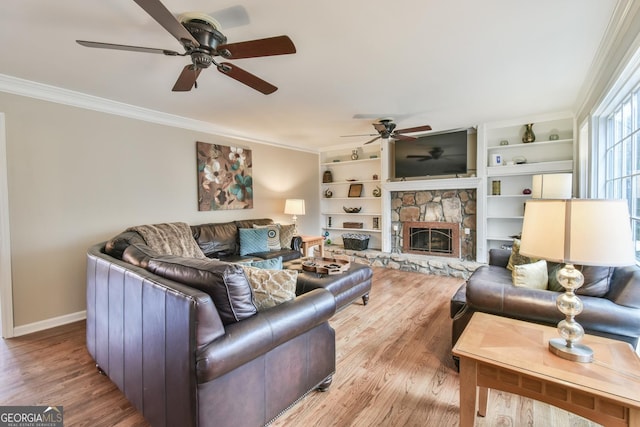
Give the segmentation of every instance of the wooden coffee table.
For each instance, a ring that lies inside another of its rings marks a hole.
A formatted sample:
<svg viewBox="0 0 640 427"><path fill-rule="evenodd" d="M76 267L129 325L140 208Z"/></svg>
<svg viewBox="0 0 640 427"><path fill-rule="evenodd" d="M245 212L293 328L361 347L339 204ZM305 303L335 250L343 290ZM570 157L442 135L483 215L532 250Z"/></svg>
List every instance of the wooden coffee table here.
<svg viewBox="0 0 640 427"><path fill-rule="evenodd" d="M489 388L500 390L541 401L566 410L606 426L640 426L640 359L628 343L585 334L582 342L594 350L594 363L573 362L555 356L548 349L548 340L558 336L556 328L476 312L453 349L453 354L460 358L460 427L474 426L476 410L481 417L486 414Z"/></svg>

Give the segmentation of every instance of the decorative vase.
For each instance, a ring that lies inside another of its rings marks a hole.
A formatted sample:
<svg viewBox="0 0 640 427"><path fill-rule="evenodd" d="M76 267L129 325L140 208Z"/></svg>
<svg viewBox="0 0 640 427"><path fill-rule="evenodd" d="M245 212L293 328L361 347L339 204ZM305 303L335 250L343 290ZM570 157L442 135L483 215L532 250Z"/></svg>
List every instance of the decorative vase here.
<svg viewBox="0 0 640 427"><path fill-rule="evenodd" d="M530 123L525 125L525 131L522 140L523 143L531 143L535 141L535 135L532 128L534 124Z"/></svg>

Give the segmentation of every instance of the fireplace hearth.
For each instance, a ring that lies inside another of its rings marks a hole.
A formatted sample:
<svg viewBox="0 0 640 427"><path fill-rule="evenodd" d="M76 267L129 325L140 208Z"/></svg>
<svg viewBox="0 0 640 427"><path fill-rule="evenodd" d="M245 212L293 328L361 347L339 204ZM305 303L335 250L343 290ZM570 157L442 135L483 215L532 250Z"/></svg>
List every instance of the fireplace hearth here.
<svg viewBox="0 0 640 427"><path fill-rule="evenodd" d="M460 223L455 223L438 221L436 222L402 222L403 234L403 243L402 241L403 252L408 253L449 257L456 258L460 258Z"/></svg>

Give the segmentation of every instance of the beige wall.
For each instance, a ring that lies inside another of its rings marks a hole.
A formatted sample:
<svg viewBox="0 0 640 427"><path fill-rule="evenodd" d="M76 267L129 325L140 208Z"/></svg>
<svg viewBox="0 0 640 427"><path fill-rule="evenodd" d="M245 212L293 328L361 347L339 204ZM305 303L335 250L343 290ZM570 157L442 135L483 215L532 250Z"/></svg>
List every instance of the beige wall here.
<svg viewBox="0 0 640 427"><path fill-rule="evenodd" d="M213 135L155 124L0 92L0 112L6 113L6 128L12 268L14 323L16 327L85 310L85 253L90 245L109 238L129 226L140 224L179 221L190 223L219 222L242 218L270 217L277 221L289 223L291 218L283 213L285 197L304 198L307 203L307 215L299 217L299 228L305 233L318 233L318 159L316 154L224 138ZM197 140L253 149L254 208L249 210L197 212L196 163L195 144Z"/></svg>

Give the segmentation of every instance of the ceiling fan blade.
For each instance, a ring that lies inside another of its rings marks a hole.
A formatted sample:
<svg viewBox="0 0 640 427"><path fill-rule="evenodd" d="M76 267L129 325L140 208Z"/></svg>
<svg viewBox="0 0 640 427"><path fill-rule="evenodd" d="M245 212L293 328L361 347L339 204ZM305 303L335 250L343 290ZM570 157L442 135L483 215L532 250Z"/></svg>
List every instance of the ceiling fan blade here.
<svg viewBox="0 0 640 427"><path fill-rule="evenodd" d="M427 125L422 125L424 126L412 127L414 128L409 128L398 130L396 130L396 133L404 133L421 132L428 131L432 130L431 126Z"/></svg>
<svg viewBox="0 0 640 427"><path fill-rule="evenodd" d="M394 133L394 134L390 136L394 139L399 140L412 141L417 139L417 138L410 136Z"/></svg>
<svg viewBox="0 0 640 427"><path fill-rule="evenodd" d="M169 50L136 46L124 45L107 43L87 41L83 40L76 40L77 43L83 46L93 48L101 48L119 50L152 53L162 54L170 56L177 56L182 55L177 52Z"/></svg>
<svg viewBox="0 0 640 427"><path fill-rule="evenodd" d="M273 93L278 89L277 87L234 65L229 63L221 63L218 67L218 71L266 95Z"/></svg>
<svg viewBox="0 0 640 427"><path fill-rule="evenodd" d="M230 56L224 56L229 59L237 59L269 56L289 54L297 53L295 46L289 37L284 35L275 37L260 39L249 41L227 44L218 46L217 49L219 52L225 49L230 52Z"/></svg>
<svg viewBox="0 0 640 427"><path fill-rule="evenodd" d="M172 91L190 91L193 87L201 71L201 68L195 68L194 65L186 65L183 69L172 89Z"/></svg>
<svg viewBox="0 0 640 427"><path fill-rule="evenodd" d="M355 137L372 136L380 136L377 134L354 134L352 135L341 135L341 137Z"/></svg>
<svg viewBox="0 0 640 427"><path fill-rule="evenodd" d="M199 43L176 18L159 0L134 0L137 4L179 41L182 45L190 45L194 47L198 47Z"/></svg>
<svg viewBox="0 0 640 427"><path fill-rule="evenodd" d="M371 143L381 138L382 137L378 135L378 136L372 139L367 142L366 142L362 145L366 145Z"/></svg>

